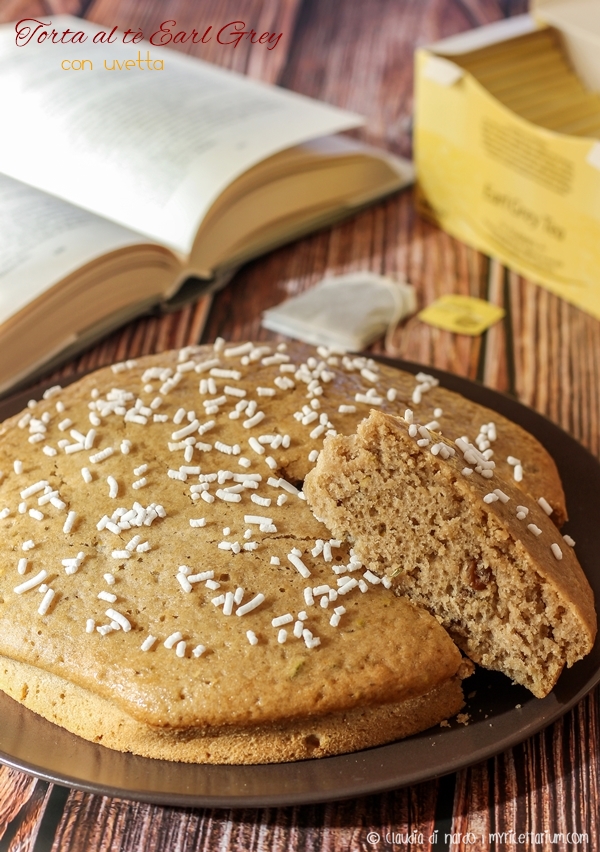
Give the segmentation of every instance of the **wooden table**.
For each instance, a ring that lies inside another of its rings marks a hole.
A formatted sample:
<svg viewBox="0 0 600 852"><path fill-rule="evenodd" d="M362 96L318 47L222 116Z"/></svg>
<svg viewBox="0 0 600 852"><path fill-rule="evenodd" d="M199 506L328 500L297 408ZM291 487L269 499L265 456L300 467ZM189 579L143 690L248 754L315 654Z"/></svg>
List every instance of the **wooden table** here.
<svg viewBox="0 0 600 852"><path fill-rule="evenodd" d="M550 728L509 751L445 778L379 795L325 805L256 810L219 811L168 808L80 793L0 767L0 852L7 850L97 850L193 852L197 850L368 849L599 850L600 710L598 690ZM274 338L260 327L261 311L315 284L324 274L366 269L386 273L403 273L416 288L421 305L448 291L480 296L507 308L506 320L478 339L452 335L411 320L396 330L386 353L438 367L508 392L558 423L597 456L600 452L600 323L417 217L411 191L378 204L349 221L285 247L246 266L212 302L204 298L175 314L134 321L55 373L55 379L111 362L223 336L231 340ZM269 52L242 43L235 50L211 43L189 48L199 57L367 115L368 121L361 138L404 155L411 153L412 55L415 46L526 10L526 0L248 0L203 0L0 0L0 19L7 21L68 11L107 26L153 28L171 16L184 30L243 18L250 27L284 33L276 49ZM504 839L489 839L492 832L506 832ZM380 835L380 842L369 842L370 830Z"/></svg>

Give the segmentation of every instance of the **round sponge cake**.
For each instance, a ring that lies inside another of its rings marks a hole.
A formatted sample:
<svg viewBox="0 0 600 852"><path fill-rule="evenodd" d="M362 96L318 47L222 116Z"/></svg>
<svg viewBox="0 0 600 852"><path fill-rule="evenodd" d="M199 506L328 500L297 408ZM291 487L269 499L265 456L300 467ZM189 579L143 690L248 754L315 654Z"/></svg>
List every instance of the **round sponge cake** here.
<svg viewBox="0 0 600 852"><path fill-rule="evenodd" d="M531 436L494 413L439 387L432 376L403 373L365 358L292 345L226 344L192 347L102 369L65 389L56 387L0 428L0 688L38 713L90 740L151 757L200 762L270 762L333 754L379 744L422 730L456 713L463 703L460 681L470 670L447 632L423 607L393 593L390 580L369 569L368 560L314 516L301 490L327 439L352 434L372 409L399 416L411 405L423 421L453 437L468 433L481 449L514 483L515 491L544 494L557 523L566 517L562 489L551 458ZM366 511L374 530L379 524L380 501L374 495Z"/></svg>
<svg viewBox="0 0 600 852"><path fill-rule="evenodd" d="M0 687L21 703L85 738L151 757L206 762L267 762L333 754L385 742L421 730L457 712L463 704L461 679L468 671L450 637L428 612L397 596L312 514L301 490L303 475L313 466L325 436L343 427L352 430L370 406L354 399L374 386L355 369L345 370L338 356L250 345L197 348L153 356L100 371L65 389L55 388L2 426L0 502Z"/></svg>

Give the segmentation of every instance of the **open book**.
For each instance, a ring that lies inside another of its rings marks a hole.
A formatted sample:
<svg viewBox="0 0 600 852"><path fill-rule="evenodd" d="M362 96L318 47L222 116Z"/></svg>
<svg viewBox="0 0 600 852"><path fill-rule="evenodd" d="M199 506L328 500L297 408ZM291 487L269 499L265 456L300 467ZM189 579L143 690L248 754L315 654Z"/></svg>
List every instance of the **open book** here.
<svg viewBox="0 0 600 852"><path fill-rule="evenodd" d="M67 15L52 18L54 30L82 30L88 37L84 44L53 44L47 40L16 47L14 25L0 27L0 113L4 118L0 141L0 393L67 353L72 353L128 319L174 296L190 276L207 289L220 285L244 261L332 221L411 182L413 169L408 162L334 134L361 124L360 117L244 77L178 53L142 42L136 45L91 43L99 27ZM90 59L82 70L70 70L84 59ZM149 70L160 59L163 70ZM139 54L153 62L135 62Z"/></svg>

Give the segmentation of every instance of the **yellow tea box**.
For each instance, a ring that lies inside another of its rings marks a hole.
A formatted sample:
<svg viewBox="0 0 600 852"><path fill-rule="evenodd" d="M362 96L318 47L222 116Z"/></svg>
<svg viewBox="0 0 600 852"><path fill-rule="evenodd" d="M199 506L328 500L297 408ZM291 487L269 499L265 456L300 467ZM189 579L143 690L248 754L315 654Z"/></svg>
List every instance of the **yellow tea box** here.
<svg viewBox="0 0 600 852"><path fill-rule="evenodd" d="M600 81L600 4L595 0L547 0L538 4L532 15L523 15L456 36L416 52L415 158L417 167L420 208L454 236L489 254L600 319Z"/></svg>

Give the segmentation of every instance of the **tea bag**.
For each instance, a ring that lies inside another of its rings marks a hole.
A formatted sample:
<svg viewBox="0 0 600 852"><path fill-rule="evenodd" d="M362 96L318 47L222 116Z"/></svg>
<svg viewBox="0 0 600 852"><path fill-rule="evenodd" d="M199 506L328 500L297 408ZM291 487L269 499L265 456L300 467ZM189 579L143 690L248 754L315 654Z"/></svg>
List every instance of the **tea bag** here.
<svg viewBox="0 0 600 852"><path fill-rule="evenodd" d="M349 351L358 351L383 335L390 328L395 328L399 321L416 311L416 296L413 288L405 282L396 280L366 271L325 278L312 288L263 313L262 324L265 328L314 345L336 346Z"/></svg>

